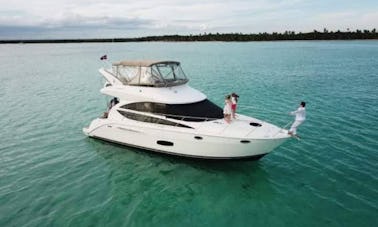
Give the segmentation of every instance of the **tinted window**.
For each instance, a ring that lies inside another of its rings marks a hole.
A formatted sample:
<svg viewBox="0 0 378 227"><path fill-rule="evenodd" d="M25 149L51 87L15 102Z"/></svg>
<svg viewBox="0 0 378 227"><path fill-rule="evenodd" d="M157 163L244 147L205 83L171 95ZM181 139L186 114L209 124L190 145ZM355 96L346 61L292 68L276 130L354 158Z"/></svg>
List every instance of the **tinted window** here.
<svg viewBox="0 0 378 227"><path fill-rule="evenodd" d="M118 110L118 112L127 118L138 121L150 123L160 124L173 126L189 128L193 128L191 127L186 125L180 124L166 120L158 118L147 116L139 114L132 113Z"/></svg>
<svg viewBox="0 0 378 227"><path fill-rule="evenodd" d="M203 121L223 118L223 110L219 107L213 103L208 100L205 100L200 102L187 104L166 104L160 103L144 102L132 103L122 106L121 108L129 109L142 112L148 112L152 113L165 115L170 118L182 120L187 121ZM185 116L184 118L179 116Z"/></svg>

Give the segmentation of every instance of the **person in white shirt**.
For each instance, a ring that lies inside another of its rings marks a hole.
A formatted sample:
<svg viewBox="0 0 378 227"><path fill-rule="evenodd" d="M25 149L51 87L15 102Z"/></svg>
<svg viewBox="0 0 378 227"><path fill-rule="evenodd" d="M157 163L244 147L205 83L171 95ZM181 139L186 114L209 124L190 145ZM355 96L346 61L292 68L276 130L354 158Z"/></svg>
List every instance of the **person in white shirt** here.
<svg viewBox="0 0 378 227"><path fill-rule="evenodd" d="M305 102L301 102L299 108L295 111L290 112L291 115L295 115L295 120L290 129L288 133L289 134L295 136L296 136L297 132L297 130L298 126L302 124L305 121L306 117L306 112L305 107L306 103Z"/></svg>

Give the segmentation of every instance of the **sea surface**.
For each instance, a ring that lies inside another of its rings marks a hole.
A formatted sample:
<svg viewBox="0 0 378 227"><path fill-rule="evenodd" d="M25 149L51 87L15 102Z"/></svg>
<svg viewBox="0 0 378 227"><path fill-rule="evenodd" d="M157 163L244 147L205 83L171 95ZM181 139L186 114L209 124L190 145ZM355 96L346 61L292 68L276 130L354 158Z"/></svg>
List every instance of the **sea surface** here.
<svg viewBox="0 0 378 227"><path fill-rule="evenodd" d="M134 43L27 44L0 45L0 133L0 226L260 226L378 226L378 41L291 41L287 42L203 42L171 43L162 42ZM97 70L105 64L98 59L106 53L111 62L126 59L159 59L180 61L191 85L207 94L210 100L222 106L225 94L237 92L240 96L238 113L250 115L283 127L294 118L287 113L296 109L302 100L307 102L307 120L299 129L302 140L289 140L259 161L220 161L214 162L177 158L111 144L86 137L81 130L106 109L106 98L99 91L103 83Z"/></svg>

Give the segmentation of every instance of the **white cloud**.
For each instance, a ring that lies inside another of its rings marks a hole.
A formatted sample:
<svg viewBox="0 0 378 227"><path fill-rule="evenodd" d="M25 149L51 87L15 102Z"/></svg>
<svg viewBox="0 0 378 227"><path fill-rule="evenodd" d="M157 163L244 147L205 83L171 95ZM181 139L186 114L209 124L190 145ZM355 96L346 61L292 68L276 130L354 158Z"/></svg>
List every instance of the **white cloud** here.
<svg viewBox="0 0 378 227"><path fill-rule="evenodd" d="M213 0L207 1L171 1L167 0L147 1L122 1L112 0L107 2L82 0L75 1L69 0L56 0L52 1L44 0L33 0L32 2L23 0L16 0L8 1L1 0L2 9L0 12L8 12L16 10L23 12L23 16L20 16L13 19L15 25L20 25L26 22L27 25L44 26L52 27L56 24L58 27L74 20L78 20L82 23L94 24L98 22L102 25L104 20L91 20L94 18L115 18L136 19L153 21L157 24L167 23L171 26L177 25L182 26L182 23L176 23L180 20L194 21L193 18L199 21L206 21L216 24L220 24L224 18L235 17L235 21L240 13L242 18L260 10L271 10L285 5L289 5L299 1L273 1L265 0L245 1L241 0L235 1L217 1ZM1 17L0 24L9 24L9 21ZM189 21L188 26L194 26ZM84 22L85 19L89 21Z"/></svg>
<svg viewBox="0 0 378 227"><path fill-rule="evenodd" d="M310 22L314 25L314 28L319 29L326 28L332 30L344 30L344 31L348 29L352 30L359 29L371 29L378 26L378 12L374 11L361 12L355 11L343 11L339 12L327 13L322 13L318 15L314 16Z"/></svg>
<svg viewBox="0 0 378 227"><path fill-rule="evenodd" d="M316 3L306 0L205 0L201 1L177 0L159 0L153 1L141 0L137 1L133 0L32 0L0 0L0 27L19 27L23 28L28 27L49 30L70 28L91 29L95 28L104 29L119 30L118 34L124 35L137 34L143 35L166 34L183 34L205 32L266 32L290 30L303 31L309 31L326 27L330 29L341 29L348 26L353 27L377 27L378 15L377 7L367 7L349 9L344 5L342 10L331 10L328 1L322 0Z"/></svg>

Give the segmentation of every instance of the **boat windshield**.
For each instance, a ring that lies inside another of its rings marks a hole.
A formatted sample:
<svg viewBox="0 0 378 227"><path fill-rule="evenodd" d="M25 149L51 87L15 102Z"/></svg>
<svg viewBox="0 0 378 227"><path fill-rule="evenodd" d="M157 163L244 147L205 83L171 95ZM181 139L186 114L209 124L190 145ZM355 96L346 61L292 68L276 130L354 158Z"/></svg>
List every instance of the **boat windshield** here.
<svg viewBox="0 0 378 227"><path fill-rule="evenodd" d="M121 106L121 108L126 109L143 112L147 112L165 116L168 118L171 118L179 120L197 122L214 120L223 118L223 110L212 102L208 100L204 100L199 102L186 104L170 104L147 102L142 102L132 103Z"/></svg>
<svg viewBox="0 0 378 227"><path fill-rule="evenodd" d="M168 61L154 62L127 62L122 62L113 64L113 71L118 79L125 85L141 86L160 87L166 87L180 85L189 82L180 66L179 62Z"/></svg>

